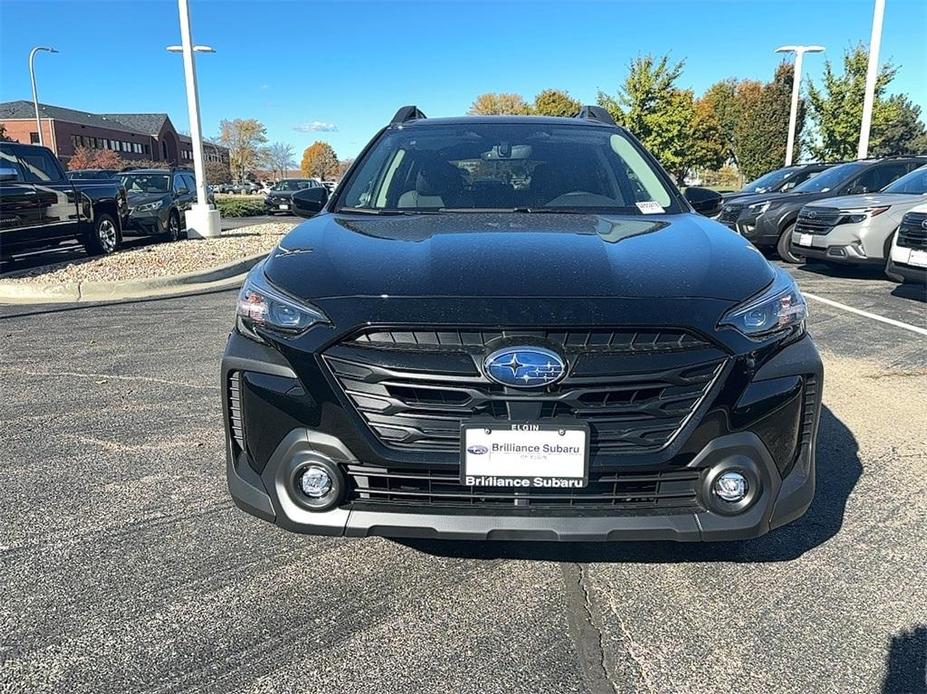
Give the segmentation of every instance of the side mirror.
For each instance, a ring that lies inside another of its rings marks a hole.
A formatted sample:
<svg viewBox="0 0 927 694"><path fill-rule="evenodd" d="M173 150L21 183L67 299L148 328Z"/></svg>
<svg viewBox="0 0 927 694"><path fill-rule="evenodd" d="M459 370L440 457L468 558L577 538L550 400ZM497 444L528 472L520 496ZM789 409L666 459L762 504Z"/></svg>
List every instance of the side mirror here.
<svg viewBox="0 0 927 694"><path fill-rule="evenodd" d="M7 167L0 167L0 181L15 181L19 180L19 176L17 170L13 168Z"/></svg>
<svg viewBox="0 0 927 694"><path fill-rule="evenodd" d="M327 189L322 188L310 188L297 191L292 194L292 204L293 210L297 215L307 218L313 217L323 209L327 202L329 197Z"/></svg>
<svg viewBox="0 0 927 694"><path fill-rule="evenodd" d="M722 201L722 196L718 193L710 189L699 187L687 187L682 194L696 212L706 216L711 216L720 212Z"/></svg>

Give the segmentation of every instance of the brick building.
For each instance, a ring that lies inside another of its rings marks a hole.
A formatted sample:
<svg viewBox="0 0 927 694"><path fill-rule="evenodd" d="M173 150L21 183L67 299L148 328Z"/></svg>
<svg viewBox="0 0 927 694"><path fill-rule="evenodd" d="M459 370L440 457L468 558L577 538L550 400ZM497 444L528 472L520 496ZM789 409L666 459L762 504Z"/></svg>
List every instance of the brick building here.
<svg viewBox="0 0 927 694"><path fill-rule="evenodd" d="M39 103L39 108L44 144L52 149L65 166L78 147L113 150L125 161L149 160L177 165L192 165L192 145L190 137L177 132L168 115L163 113L145 114L98 114ZM0 103L0 119L7 137L22 143L39 143L33 103L25 100ZM219 145L204 142L204 156L207 161L220 161L227 164L229 160L228 150Z"/></svg>

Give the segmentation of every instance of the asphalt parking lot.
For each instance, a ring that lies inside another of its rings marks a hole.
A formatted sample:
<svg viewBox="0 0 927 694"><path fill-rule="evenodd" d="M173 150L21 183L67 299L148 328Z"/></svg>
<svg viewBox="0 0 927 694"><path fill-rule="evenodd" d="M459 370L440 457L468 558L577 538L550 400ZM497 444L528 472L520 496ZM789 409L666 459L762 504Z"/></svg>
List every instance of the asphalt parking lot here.
<svg viewBox="0 0 927 694"><path fill-rule="evenodd" d="M234 509L225 487L217 364L231 320L234 292L110 305L0 307L0 429L3 481L0 491L0 692L583 692L767 692L927 692L927 513L927 307L923 289L900 287L866 272L833 272L810 268L794 270L810 299L810 326L825 359L824 411L818 445L818 495L807 516L758 540L715 545L635 544L593 545L421 542L302 537L286 533Z"/></svg>

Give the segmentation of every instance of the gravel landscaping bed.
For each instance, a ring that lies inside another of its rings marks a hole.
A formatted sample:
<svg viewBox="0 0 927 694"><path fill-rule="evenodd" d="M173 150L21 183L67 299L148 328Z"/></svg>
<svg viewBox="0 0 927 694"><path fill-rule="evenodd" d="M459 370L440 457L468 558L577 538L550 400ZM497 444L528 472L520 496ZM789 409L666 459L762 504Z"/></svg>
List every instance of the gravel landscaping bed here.
<svg viewBox="0 0 927 694"><path fill-rule="evenodd" d="M87 258L38 267L4 276L3 281L24 283L38 280L50 283L103 282L147 279L203 271L270 251L282 237L297 224L290 222L274 222L244 227L223 233L220 237L209 239L184 240L172 243L159 243L119 252L110 256Z"/></svg>

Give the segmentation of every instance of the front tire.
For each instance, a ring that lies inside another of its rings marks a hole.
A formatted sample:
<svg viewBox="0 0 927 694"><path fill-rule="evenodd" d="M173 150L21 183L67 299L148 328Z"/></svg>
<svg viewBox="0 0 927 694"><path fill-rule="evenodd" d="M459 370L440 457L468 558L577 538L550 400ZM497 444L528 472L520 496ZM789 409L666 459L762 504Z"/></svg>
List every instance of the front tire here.
<svg viewBox="0 0 927 694"><path fill-rule="evenodd" d="M777 252L780 258L787 263L792 264L799 264L804 260L793 253L790 248L791 239L795 224L790 224L785 229L780 236L776 248Z"/></svg>
<svg viewBox="0 0 927 694"><path fill-rule="evenodd" d="M176 210L172 210L169 216L168 225L168 230L165 236L167 242L175 242L179 240L181 235L180 222L179 214Z"/></svg>
<svg viewBox="0 0 927 694"><path fill-rule="evenodd" d="M122 233L118 224L110 214L98 214L93 227L84 245L87 254L92 256L109 255L119 250L122 244Z"/></svg>

